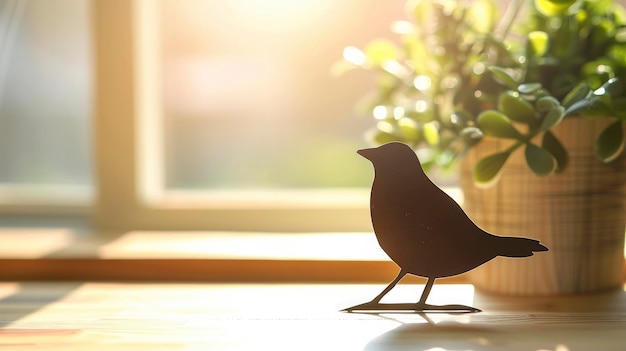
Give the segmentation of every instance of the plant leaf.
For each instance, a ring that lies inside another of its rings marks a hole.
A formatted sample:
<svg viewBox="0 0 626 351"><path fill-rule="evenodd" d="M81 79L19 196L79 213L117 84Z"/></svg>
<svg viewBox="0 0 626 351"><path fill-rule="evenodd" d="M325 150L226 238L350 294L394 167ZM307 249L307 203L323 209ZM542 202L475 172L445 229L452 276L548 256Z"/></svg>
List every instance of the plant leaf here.
<svg viewBox="0 0 626 351"><path fill-rule="evenodd" d="M404 117L398 120L397 124L398 128L401 133L407 140L415 143L419 143L422 137L421 128L419 124L414 119Z"/></svg>
<svg viewBox="0 0 626 351"><path fill-rule="evenodd" d="M500 67L494 66L492 66L488 68L492 73L494 75L495 79L506 85L511 89L516 89L519 85L519 83L504 69Z"/></svg>
<svg viewBox="0 0 626 351"><path fill-rule="evenodd" d="M510 152L502 152L500 153L492 154L480 160L476 165L474 169L474 182L479 186L486 187L496 182L499 176L506 161L510 155Z"/></svg>
<svg viewBox="0 0 626 351"><path fill-rule="evenodd" d="M624 123L620 121L616 121L616 122L608 126L599 136L595 146L596 155L601 158L605 162L611 162L619 156L624 149L625 145L624 130Z"/></svg>
<svg viewBox="0 0 626 351"><path fill-rule="evenodd" d="M478 124L485 135L497 137L521 140L523 137L512 124L510 120L506 115L494 110L488 110L481 113L478 117Z"/></svg>
<svg viewBox="0 0 626 351"><path fill-rule="evenodd" d="M536 7L539 12L546 16L553 16L561 14L567 11L567 10L572 4L576 2L576 0L535 0L534 3Z"/></svg>
<svg viewBox="0 0 626 351"><path fill-rule="evenodd" d="M569 163L569 156L566 150L559 140L555 137L553 133L547 130L543 135L542 142L542 147L548 151L555 158L556 162L556 167L555 172L559 173L566 169Z"/></svg>
<svg viewBox="0 0 626 351"><path fill-rule="evenodd" d="M467 20L477 32L484 34L492 32L498 20L498 8L496 4L493 0L476 0L471 3L467 11Z"/></svg>
<svg viewBox="0 0 626 351"><path fill-rule="evenodd" d="M533 31L528 34L528 38L530 46L533 52L537 56L542 56L546 53L548 49L549 39L548 34L542 31Z"/></svg>
<svg viewBox="0 0 626 351"><path fill-rule="evenodd" d="M539 176L546 176L550 174L555 171L557 163L551 153L545 149L531 143L526 143L525 155L527 163L532 171Z"/></svg>
<svg viewBox="0 0 626 351"><path fill-rule="evenodd" d="M403 42L404 50L407 56L407 59L411 61L413 65L413 71L416 73L424 73L428 72L428 49L423 41L418 39L420 38L416 35L407 35L403 37Z"/></svg>
<svg viewBox="0 0 626 351"><path fill-rule="evenodd" d="M576 113L579 113L588 109L592 107L593 106L593 102L591 100L587 99L583 99L583 100L576 101L576 102L572 104L565 110L565 114L568 115L572 115Z"/></svg>
<svg viewBox="0 0 626 351"><path fill-rule="evenodd" d="M475 139L475 140L479 139L483 137L483 133L479 128L473 127L466 127L461 131L461 135L470 139Z"/></svg>
<svg viewBox="0 0 626 351"><path fill-rule="evenodd" d="M437 123L435 122L428 122L423 125L423 132L424 138L427 143L432 146L435 146L439 144L440 140L439 132L438 130Z"/></svg>
<svg viewBox="0 0 626 351"><path fill-rule="evenodd" d="M368 141L369 142L375 145L382 145L394 141L399 141L399 138L395 135L391 133L384 131L379 130L374 127L366 132L365 136Z"/></svg>
<svg viewBox="0 0 626 351"><path fill-rule="evenodd" d="M560 105L557 99L551 96L545 96L540 98L539 98L535 104L536 109L541 112L549 112Z"/></svg>
<svg viewBox="0 0 626 351"><path fill-rule="evenodd" d="M372 65L377 66L382 66L382 64L388 61L395 60L398 56L398 49L395 44L389 40L383 39L377 39L370 42L365 49L364 53L367 59Z"/></svg>
<svg viewBox="0 0 626 351"><path fill-rule="evenodd" d="M606 82L599 88L594 91L594 95L599 96L607 95L613 97L611 96L616 96L620 95L624 92L624 88L621 82L618 78L611 78Z"/></svg>
<svg viewBox="0 0 626 351"><path fill-rule="evenodd" d="M588 97L591 91L590 87L586 83L582 82L572 89L565 97L562 101L562 105L568 109L575 103L579 101Z"/></svg>
<svg viewBox="0 0 626 351"><path fill-rule="evenodd" d="M428 1L408 1L406 4L406 9L409 13L413 15L413 19L417 25L424 26L428 21L430 19L434 16L433 6L432 2Z"/></svg>
<svg viewBox="0 0 626 351"><path fill-rule="evenodd" d="M518 122L527 123L525 124L531 123L534 119L534 110L531 104L521 98L518 93L511 91L501 93L498 99L498 110L502 112L511 119Z"/></svg>
<svg viewBox="0 0 626 351"><path fill-rule="evenodd" d="M526 94L530 94L534 93L543 87L541 83L524 83L519 85L517 89L519 93Z"/></svg>
<svg viewBox="0 0 626 351"><path fill-rule="evenodd" d="M560 123L563 119L565 115L565 110L562 106L558 106L554 108L544 117L544 118L542 122L541 129L541 130L545 131Z"/></svg>

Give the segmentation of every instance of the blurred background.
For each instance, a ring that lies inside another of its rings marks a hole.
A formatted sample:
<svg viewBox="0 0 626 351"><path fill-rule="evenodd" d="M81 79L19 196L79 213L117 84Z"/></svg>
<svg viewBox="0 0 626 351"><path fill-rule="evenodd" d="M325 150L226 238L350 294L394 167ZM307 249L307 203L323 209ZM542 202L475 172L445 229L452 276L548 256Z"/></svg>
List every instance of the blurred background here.
<svg viewBox="0 0 626 351"><path fill-rule="evenodd" d="M371 166L355 154L356 149L367 146L363 133L373 125L371 118L360 113L354 105L374 86L370 71L350 71L337 78L331 70L341 58L344 47L351 45L362 47L373 38L386 37L393 39L389 27L391 22L405 18L404 1L350 0L230 0L226 1L188 0L159 0L158 7L160 81L162 85L163 167L166 190L333 188L368 187L371 181ZM91 120L93 71L89 0L0 0L0 165L0 184L27 192L65 189L91 196L94 182Z"/></svg>
<svg viewBox="0 0 626 351"><path fill-rule="evenodd" d="M26 192L37 187L58 186L88 192L92 182L90 126L91 72L89 17L89 1L28 1L0 0L0 165L0 183L21 189Z"/></svg>

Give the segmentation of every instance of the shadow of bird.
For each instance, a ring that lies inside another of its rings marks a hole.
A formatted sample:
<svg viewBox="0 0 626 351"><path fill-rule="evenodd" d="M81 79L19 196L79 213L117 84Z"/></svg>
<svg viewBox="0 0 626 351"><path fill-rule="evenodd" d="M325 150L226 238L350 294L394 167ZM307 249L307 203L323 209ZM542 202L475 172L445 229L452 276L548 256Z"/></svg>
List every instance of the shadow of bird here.
<svg viewBox="0 0 626 351"><path fill-rule="evenodd" d="M448 311L475 312L480 311L472 307L457 305L436 306L425 303L435 279L462 274L498 256L513 257L527 257L536 252L549 250L536 240L516 237L503 237L490 234L474 224L457 203L438 187L426 176L416 155L410 147L402 143L392 142L379 147L359 150L359 154L372 162L375 172L370 201L370 209L373 228L380 246L400 268L398 276L377 296L370 302L345 309L344 311L404 310L429 311L443 310ZM418 304L380 304L380 300L407 274L429 278Z"/></svg>

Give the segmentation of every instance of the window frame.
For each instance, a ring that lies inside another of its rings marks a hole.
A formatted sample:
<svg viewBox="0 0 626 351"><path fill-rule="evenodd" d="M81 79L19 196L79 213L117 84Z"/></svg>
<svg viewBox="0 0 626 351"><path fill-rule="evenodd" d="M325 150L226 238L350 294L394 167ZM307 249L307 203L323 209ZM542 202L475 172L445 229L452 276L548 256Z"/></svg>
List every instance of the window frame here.
<svg viewBox="0 0 626 351"><path fill-rule="evenodd" d="M304 232L349 231L370 231L367 190L357 191L302 191L296 190L230 195L208 191L191 197L183 193L164 193L162 165L163 145L162 141L161 90L159 78L158 9L155 1L148 0L95 0L92 5L92 24L94 59L94 134L95 186L96 190L94 214L95 223L101 228L132 230L218 230Z"/></svg>

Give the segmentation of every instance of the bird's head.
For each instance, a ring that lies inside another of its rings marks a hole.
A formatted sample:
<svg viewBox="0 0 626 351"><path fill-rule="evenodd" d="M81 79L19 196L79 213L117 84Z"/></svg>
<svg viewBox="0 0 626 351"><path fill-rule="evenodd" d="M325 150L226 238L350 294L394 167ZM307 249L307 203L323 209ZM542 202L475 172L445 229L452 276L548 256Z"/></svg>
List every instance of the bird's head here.
<svg viewBox="0 0 626 351"><path fill-rule="evenodd" d="M386 163L407 163L407 161L411 162L419 162L415 153L408 145L398 142L391 142L377 147L358 150L357 153L370 161L375 165L380 165Z"/></svg>

